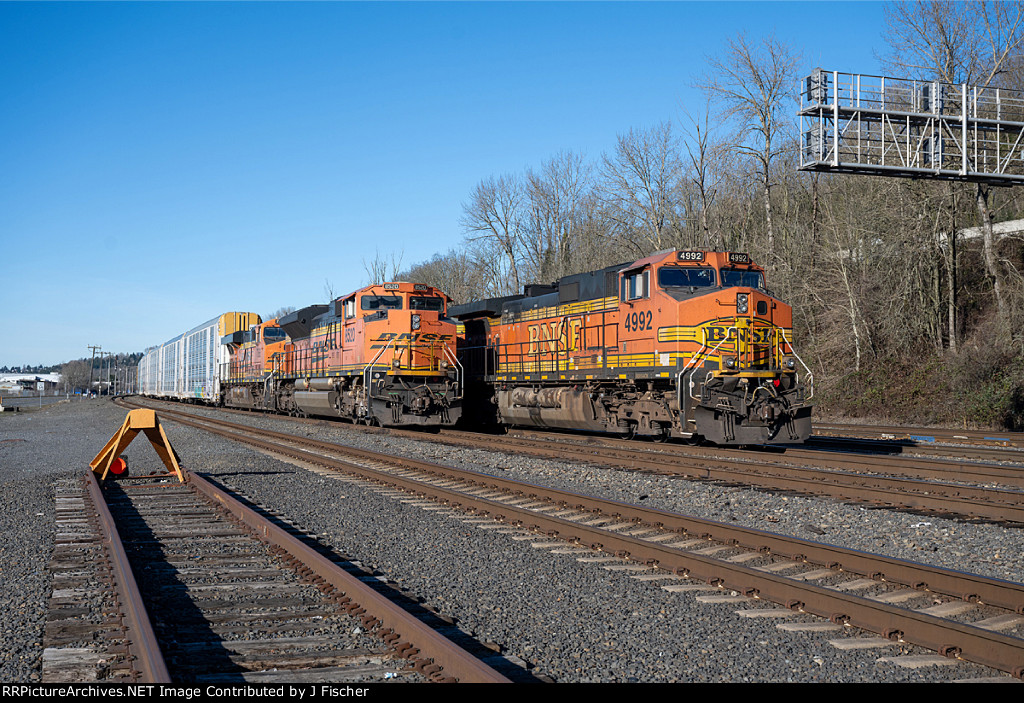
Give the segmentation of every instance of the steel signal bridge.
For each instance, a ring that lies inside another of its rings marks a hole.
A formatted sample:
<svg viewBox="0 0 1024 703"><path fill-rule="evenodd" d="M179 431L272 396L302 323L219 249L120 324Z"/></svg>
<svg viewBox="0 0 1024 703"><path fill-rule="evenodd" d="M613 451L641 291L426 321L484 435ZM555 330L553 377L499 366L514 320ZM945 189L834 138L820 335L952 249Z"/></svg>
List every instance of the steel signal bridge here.
<svg viewBox="0 0 1024 703"><path fill-rule="evenodd" d="M799 117L801 129L800 170L979 182L997 185L1024 184L1024 93L1007 89L816 70L802 81Z"/></svg>

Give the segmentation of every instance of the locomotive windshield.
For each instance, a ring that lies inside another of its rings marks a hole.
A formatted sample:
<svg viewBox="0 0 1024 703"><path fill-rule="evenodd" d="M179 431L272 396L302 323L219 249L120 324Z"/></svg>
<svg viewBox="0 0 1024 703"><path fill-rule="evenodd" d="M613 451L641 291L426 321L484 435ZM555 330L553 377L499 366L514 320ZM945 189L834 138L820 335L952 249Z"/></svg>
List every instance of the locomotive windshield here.
<svg viewBox="0 0 1024 703"><path fill-rule="evenodd" d="M409 301L411 310L423 310L443 312L444 308L444 302L442 298L438 297L414 296L410 296Z"/></svg>
<svg viewBox="0 0 1024 703"><path fill-rule="evenodd" d="M367 295L362 297L361 302L361 309L372 311L390 309L402 309L402 297L397 295Z"/></svg>
<svg viewBox="0 0 1024 703"><path fill-rule="evenodd" d="M266 327L264 330L264 341L268 343L272 343L281 341L287 338L285 331L279 327Z"/></svg>
<svg viewBox="0 0 1024 703"><path fill-rule="evenodd" d="M716 281L715 269L704 267L690 267L666 266L659 269L658 276L659 287L705 287L714 286Z"/></svg>
<svg viewBox="0 0 1024 703"><path fill-rule="evenodd" d="M764 283L763 276L760 272L752 270L730 269L723 268L721 271L723 287L744 287L764 289Z"/></svg>

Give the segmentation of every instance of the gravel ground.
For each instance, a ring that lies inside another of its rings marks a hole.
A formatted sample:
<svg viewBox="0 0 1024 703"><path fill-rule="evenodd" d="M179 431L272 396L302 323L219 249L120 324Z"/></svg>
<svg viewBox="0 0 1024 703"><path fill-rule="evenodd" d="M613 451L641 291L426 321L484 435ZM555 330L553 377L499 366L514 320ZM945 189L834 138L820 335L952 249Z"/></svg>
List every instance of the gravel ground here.
<svg viewBox="0 0 1024 703"><path fill-rule="evenodd" d="M734 613L750 604L700 604L693 593L668 593L660 587L567 555L543 550L453 517L401 503L355 483L337 481L169 422L166 431L184 464L280 511L349 558L359 560L457 622L464 631L530 663L533 672L563 682L778 682L945 681L991 675L991 671L968 664L908 670L879 660L884 657L923 651L910 647L846 651L830 646L837 633L788 633L778 630L774 618L741 618ZM393 437L384 430L369 435L332 422L302 426L307 434L341 443L398 453L689 514L949 567L1024 582L1024 532L773 494L450 447ZM0 549L0 568L4 578L0 680L38 681L42 621L48 589L45 567L53 541L53 480L83 468L119 426L126 412L103 401L81 401L31 413L0 415L0 459L5 481L0 515L8 538ZM126 454L134 471L156 466L159 462L141 435ZM288 420L251 415L250 423L270 428L293 427Z"/></svg>

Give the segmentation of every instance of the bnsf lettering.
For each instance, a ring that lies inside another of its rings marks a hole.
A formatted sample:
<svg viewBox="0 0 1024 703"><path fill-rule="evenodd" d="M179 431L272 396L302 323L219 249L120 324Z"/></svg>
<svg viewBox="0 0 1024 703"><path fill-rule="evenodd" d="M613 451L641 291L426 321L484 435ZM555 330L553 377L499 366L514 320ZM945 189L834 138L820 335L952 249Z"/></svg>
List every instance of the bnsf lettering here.
<svg viewBox="0 0 1024 703"><path fill-rule="evenodd" d="M433 333L404 333L400 334L387 332L372 340L375 343L371 345L371 349L379 349L392 342L400 346L405 343L438 345L440 343L447 343L454 338L454 335L449 335Z"/></svg>
<svg viewBox="0 0 1024 703"><path fill-rule="evenodd" d="M750 329L737 330L742 341L760 344L770 343L772 340L772 328L756 328ZM729 336L730 328L724 327L711 326L706 328L708 336L708 341L716 343L724 340Z"/></svg>
<svg viewBox="0 0 1024 703"><path fill-rule="evenodd" d="M533 355L563 351L573 351L579 348L579 339L582 323L582 319L562 319L527 326L530 342L528 354Z"/></svg>
<svg viewBox="0 0 1024 703"><path fill-rule="evenodd" d="M419 342L444 341L452 339L454 335L448 335L433 333L403 333L401 334L386 332L371 341L377 342L387 342L392 340L402 342L406 341Z"/></svg>

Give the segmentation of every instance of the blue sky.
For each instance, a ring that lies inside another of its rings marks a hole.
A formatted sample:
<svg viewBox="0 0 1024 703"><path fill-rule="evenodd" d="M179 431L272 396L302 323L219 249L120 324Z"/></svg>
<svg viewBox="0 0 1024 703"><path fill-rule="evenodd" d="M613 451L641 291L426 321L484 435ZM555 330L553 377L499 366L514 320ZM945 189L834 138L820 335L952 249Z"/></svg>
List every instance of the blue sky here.
<svg viewBox="0 0 1024 703"><path fill-rule="evenodd" d="M366 284L366 263L378 256L400 256L404 267L460 244L462 205L480 179L524 171L567 149L595 159L613 147L617 133L680 118L684 105L700 110L700 96L688 87L731 36L772 34L805 55L805 67L879 74L875 53L884 50L882 2L420 3L0 3L0 320L0 366L61 362L89 355L87 344L115 352L142 351L229 309L265 313L324 301L326 280L338 296Z"/></svg>

